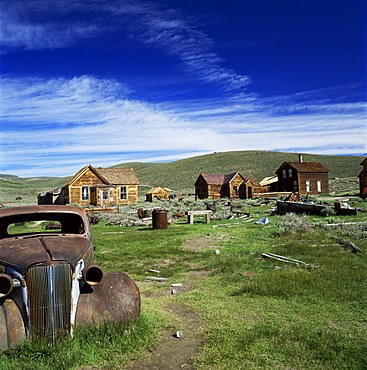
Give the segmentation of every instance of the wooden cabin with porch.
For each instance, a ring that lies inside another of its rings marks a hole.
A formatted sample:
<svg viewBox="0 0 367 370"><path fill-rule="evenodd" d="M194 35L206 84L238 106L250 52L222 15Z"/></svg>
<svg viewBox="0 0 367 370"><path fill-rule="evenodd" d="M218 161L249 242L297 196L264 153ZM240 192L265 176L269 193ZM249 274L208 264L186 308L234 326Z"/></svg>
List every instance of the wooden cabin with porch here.
<svg viewBox="0 0 367 370"><path fill-rule="evenodd" d="M361 172L358 177L359 177L360 195L363 197L367 197L367 158L366 158L360 163L363 167L363 169Z"/></svg>
<svg viewBox="0 0 367 370"><path fill-rule="evenodd" d="M216 199L222 198L237 199L244 199L253 198L256 193L260 192L261 186L255 178L251 177L243 177L240 173L236 172L228 175L206 174L201 173L195 183L195 196L199 199L211 198Z"/></svg>
<svg viewBox="0 0 367 370"><path fill-rule="evenodd" d="M91 165L87 165L73 176L62 188L59 197L56 199L55 204L71 204L76 203L82 206L91 206L104 207L131 204L138 204L138 186L139 182L132 168L95 168Z"/></svg>
<svg viewBox="0 0 367 370"><path fill-rule="evenodd" d="M276 172L278 179L278 192L295 192L299 194L307 194L312 195L325 194L329 193L328 176L329 169L318 162L309 162L303 161L302 155L299 155L299 161L288 161L283 163Z"/></svg>

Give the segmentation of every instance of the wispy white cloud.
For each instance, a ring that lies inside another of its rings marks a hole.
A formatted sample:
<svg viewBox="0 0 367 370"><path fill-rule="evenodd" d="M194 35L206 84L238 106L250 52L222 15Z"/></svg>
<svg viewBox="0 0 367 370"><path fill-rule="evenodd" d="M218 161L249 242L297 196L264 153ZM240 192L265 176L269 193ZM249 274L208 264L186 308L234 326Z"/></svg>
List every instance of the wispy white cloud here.
<svg viewBox="0 0 367 370"><path fill-rule="evenodd" d="M214 83L224 90L242 89L249 84L250 78L225 67L223 61L213 49L213 41L201 31L195 21L177 9L161 9L155 3L135 0L91 0L87 2L80 0L50 0L46 2L38 0L4 0L2 4L0 39L7 53L15 49L25 49L30 50L63 48L77 44L83 40L93 38L112 30L141 43L160 50L166 54L174 57L185 72L194 75L197 79L207 83Z"/></svg>
<svg viewBox="0 0 367 370"><path fill-rule="evenodd" d="M81 167L89 163L100 166L132 161L173 160L216 151L243 150L279 150L288 151L293 148L303 152L311 152L321 154L356 154L365 155L367 150L365 117L366 103L341 104L311 104L289 96L286 105L281 106L284 98L270 100L258 98L239 100L214 100L185 102L184 107L170 103L155 105L129 98L129 89L113 80L98 79L88 76L68 79L34 79L6 78L1 81L2 91L2 155L0 173L10 172L22 176L60 176L73 174ZM295 99L300 113L290 114L289 106ZM32 168L26 168L32 162Z"/></svg>
<svg viewBox="0 0 367 370"><path fill-rule="evenodd" d="M71 21L61 17L65 13L80 7L80 2L58 1L52 1L46 2L38 0L23 1L21 0L4 0L1 4L1 19L2 26L0 30L0 39L5 51L9 52L15 49L35 50L44 49L55 49L64 47L72 44L77 40L94 36L100 32L97 25L92 22Z"/></svg>

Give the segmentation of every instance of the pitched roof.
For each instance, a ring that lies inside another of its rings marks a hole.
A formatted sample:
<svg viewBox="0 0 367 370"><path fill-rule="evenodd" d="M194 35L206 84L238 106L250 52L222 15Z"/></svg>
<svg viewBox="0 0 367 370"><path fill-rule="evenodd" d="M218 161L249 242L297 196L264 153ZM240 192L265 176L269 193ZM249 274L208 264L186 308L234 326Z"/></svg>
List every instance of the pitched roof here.
<svg viewBox="0 0 367 370"><path fill-rule="evenodd" d="M261 186L257 179L254 177L245 177L244 179L246 183L250 181L253 185L260 186Z"/></svg>
<svg viewBox="0 0 367 370"><path fill-rule="evenodd" d="M282 164L280 168L275 173L279 172L287 163L289 165L299 172L305 172L303 173L310 172L327 172L330 170L318 162L309 162L291 161L287 161Z"/></svg>
<svg viewBox="0 0 367 370"><path fill-rule="evenodd" d="M109 183L110 184L136 185L140 183L139 182L137 178L133 169L131 168L96 168L97 172L101 174Z"/></svg>
<svg viewBox="0 0 367 370"><path fill-rule="evenodd" d="M244 179L242 175L241 175L237 172L234 173L226 175L224 175L224 183L230 183L237 174Z"/></svg>
<svg viewBox="0 0 367 370"><path fill-rule="evenodd" d="M278 181L278 177L276 176L272 176L268 177L265 177L264 179L260 181L260 185L263 186L269 185Z"/></svg>
<svg viewBox="0 0 367 370"><path fill-rule="evenodd" d="M94 167L89 164L88 165L79 170L64 186L67 186L72 184L81 177L82 177L84 173L88 170L92 171L97 177L101 179L102 182L107 183L108 181L99 173L97 171Z"/></svg>
<svg viewBox="0 0 367 370"><path fill-rule="evenodd" d="M203 174L200 174L207 183L207 184L216 185L222 185L224 181L225 175L206 174L201 173Z"/></svg>
<svg viewBox="0 0 367 370"><path fill-rule="evenodd" d="M101 185L131 185L140 184L132 168L125 169L123 168L95 168L89 164L77 172L64 186L70 185L78 179L83 176L83 175L88 169L94 173L101 181Z"/></svg>
<svg viewBox="0 0 367 370"><path fill-rule="evenodd" d="M162 192L169 193L166 190L159 186L158 187L154 187L149 190L146 194L152 194L156 192Z"/></svg>
<svg viewBox="0 0 367 370"><path fill-rule="evenodd" d="M246 182L251 181L254 185L258 185L259 184L255 177L243 177L240 173L236 172L231 174L225 175L209 174L205 174L201 173L200 176L202 176L206 183L210 185L221 185L230 183L235 176L238 175Z"/></svg>

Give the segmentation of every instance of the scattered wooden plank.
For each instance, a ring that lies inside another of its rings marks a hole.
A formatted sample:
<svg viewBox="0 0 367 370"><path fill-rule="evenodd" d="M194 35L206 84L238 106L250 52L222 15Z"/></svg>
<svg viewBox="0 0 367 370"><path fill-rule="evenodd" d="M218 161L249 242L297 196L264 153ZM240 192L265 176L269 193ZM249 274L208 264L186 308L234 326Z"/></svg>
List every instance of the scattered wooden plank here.
<svg viewBox="0 0 367 370"><path fill-rule="evenodd" d="M228 223L224 224L213 225L212 228L223 227L227 227L227 228L240 226L245 225L245 224L254 220L252 217L251 219L241 222Z"/></svg>
<svg viewBox="0 0 367 370"><path fill-rule="evenodd" d="M160 273L161 271L160 270L150 269L149 268L149 272Z"/></svg>
<svg viewBox="0 0 367 370"><path fill-rule="evenodd" d="M342 246L346 247L350 247L354 253L362 253L362 251L357 245L350 241L335 237L332 237L332 239L338 240L338 241Z"/></svg>
<svg viewBox="0 0 367 370"><path fill-rule="evenodd" d="M169 278L158 277L152 276L146 276L145 279L153 281L167 281L172 279Z"/></svg>
<svg viewBox="0 0 367 370"><path fill-rule="evenodd" d="M323 226L328 227L340 226L349 225L355 225L361 223L359 222L348 222L344 223L336 223L326 224Z"/></svg>
<svg viewBox="0 0 367 370"><path fill-rule="evenodd" d="M121 234L126 232L103 232L100 234Z"/></svg>
<svg viewBox="0 0 367 370"><path fill-rule="evenodd" d="M297 260L282 256L271 253L262 253L262 256L266 258L272 258L283 262L292 263L305 266L307 268L318 268L318 266L313 265L305 263L305 262Z"/></svg>

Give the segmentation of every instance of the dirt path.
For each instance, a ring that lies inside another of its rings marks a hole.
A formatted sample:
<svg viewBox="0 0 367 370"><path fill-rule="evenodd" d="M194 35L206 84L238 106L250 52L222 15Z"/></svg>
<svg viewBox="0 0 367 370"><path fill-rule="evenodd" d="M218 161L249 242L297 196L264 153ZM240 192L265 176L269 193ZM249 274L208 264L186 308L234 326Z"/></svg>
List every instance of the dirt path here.
<svg viewBox="0 0 367 370"><path fill-rule="evenodd" d="M126 368L129 370L151 370L190 369L194 369L193 360L199 353L202 337L197 330L200 325L199 319L193 311L186 309L179 305L175 304L165 309L179 318L180 324L177 328L180 336L167 330L161 333L158 346L151 354L143 353L143 359Z"/></svg>
<svg viewBox="0 0 367 370"><path fill-rule="evenodd" d="M142 359L123 369L130 370L164 370L183 369L188 370L194 369L193 363L194 359L199 353L203 338L199 331L201 324L199 318L194 311L186 308L182 305L175 301L173 301L163 309L177 318L178 325L173 331L166 330L161 333L158 341L158 345L152 353L145 351L142 355ZM193 237L187 240L183 247L184 249L195 250L216 249L220 243L226 236L222 234L217 236L211 235ZM194 288L195 282L208 276L210 272L201 270L195 271L188 272L189 282L184 284L181 291L188 291ZM181 293L178 289L177 295ZM179 331L179 336L176 335Z"/></svg>

